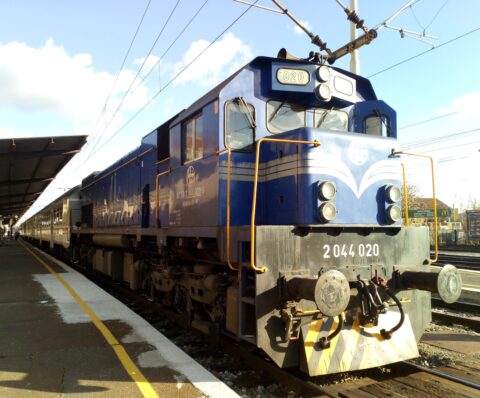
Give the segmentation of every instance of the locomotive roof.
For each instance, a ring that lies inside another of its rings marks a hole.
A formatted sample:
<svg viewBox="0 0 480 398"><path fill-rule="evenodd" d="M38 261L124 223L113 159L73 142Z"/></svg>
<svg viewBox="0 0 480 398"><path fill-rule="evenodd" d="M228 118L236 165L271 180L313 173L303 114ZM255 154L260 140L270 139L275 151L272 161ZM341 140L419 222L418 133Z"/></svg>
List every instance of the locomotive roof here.
<svg viewBox="0 0 480 398"><path fill-rule="evenodd" d="M249 68L261 69L266 67L275 61L280 61L283 63L289 63L297 65L304 65L309 62L302 60L283 59L273 57L259 56L252 60L204 95L193 103L187 108L178 114L176 118L172 122L169 126L173 126L179 123L187 117L195 113L202 107L218 98L220 91L226 86L242 71ZM363 77L333 66L332 68L356 80L357 82L357 90L362 97L371 100L376 100L377 98L374 90L369 80Z"/></svg>

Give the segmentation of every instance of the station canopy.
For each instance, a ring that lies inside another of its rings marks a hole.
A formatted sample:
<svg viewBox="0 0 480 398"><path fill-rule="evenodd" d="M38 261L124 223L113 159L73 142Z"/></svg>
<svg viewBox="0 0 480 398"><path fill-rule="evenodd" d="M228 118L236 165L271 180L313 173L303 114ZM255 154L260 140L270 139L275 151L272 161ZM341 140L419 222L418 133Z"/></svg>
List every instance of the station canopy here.
<svg viewBox="0 0 480 398"><path fill-rule="evenodd" d="M37 138L20 138L0 139L0 219L19 218L36 200L58 173L81 148L85 144L87 136L78 136L41 137Z"/></svg>

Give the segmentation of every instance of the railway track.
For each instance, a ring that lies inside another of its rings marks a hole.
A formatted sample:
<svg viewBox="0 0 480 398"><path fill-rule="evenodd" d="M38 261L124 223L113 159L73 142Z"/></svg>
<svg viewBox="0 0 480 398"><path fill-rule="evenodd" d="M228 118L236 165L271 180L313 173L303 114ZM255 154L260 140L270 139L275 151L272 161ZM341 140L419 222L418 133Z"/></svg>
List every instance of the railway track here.
<svg viewBox="0 0 480 398"><path fill-rule="evenodd" d="M441 253L440 252L438 262L435 264L439 265L452 264L456 266L457 268L461 269L476 270L480 270L480 256L472 256L456 254L449 254Z"/></svg>
<svg viewBox="0 0 480 398"><path fill-rule="evenodd" d="M476 332L480 332L480 305L478 304L463 302L457 302L450 304L445 303L439 299L432 298L432 307L434 308L432 311L432 320L439 322L456 324L468 327ZM439 311L438 308L449 310L452 312Z"/></svg>
<svg viewBox="0 0 480 398"><path fill-rule="evenodd" d="M219 335L207 336L193 330L185 331L186 323L182 316L163 308L149 299L138 295L121 285L113 283L106 277L86 275L138 313L183 349L197 361L201 363L225 382L228 382L228 374L244 374L243 380L231 386L242 396L248 397L252 395L243 393L243 383L268 386L278 384L274 394L270 388L268 394L256 396L286 397L339 397L343 398L408 397L447 397L455 394L455 398L480 397L480 379L476 375L480 373L480 369L470 369L470 377L460 377L447 369L429 369L410 362L403 362L371 370L310 378L299 372L279 368L254 347Z"/></svg>
<svg viewBox="0 0 480 398"><path fill-rule="evenodd" d="M76 267L80 272L135 311L186 352L228 385L244 398L259 397L285 397L294 398L299 397L382 398L390 397L395 398L409 397L436 398L453 396L457 398L480 397L480 366L474 368L457 365L432 369L423 367L411 362L402 362L379 368L355 372L313 377L290 370L280 369L253 346L227 338L218 333L210 337L191 329L186 329L187 322L183 316L166 309L146 297L134 292L102 275L86 273ZM478 307L463 302L463 307L478 312ZM253 387L253 393L248 387Z"/></svg>

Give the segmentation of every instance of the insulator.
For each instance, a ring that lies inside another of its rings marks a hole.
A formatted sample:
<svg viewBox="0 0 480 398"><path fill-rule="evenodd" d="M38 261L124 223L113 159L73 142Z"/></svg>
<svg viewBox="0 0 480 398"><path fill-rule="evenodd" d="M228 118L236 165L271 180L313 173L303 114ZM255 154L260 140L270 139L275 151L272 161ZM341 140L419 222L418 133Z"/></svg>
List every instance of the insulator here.
<svg viewBox="0 0 480 398"><path fill-rule="evenodd" d="M344 9L347 14L347 19L356 25L356 28L359 29L363 28L364 22L364 20L361 20L357 13L348 9Z"/></svg>

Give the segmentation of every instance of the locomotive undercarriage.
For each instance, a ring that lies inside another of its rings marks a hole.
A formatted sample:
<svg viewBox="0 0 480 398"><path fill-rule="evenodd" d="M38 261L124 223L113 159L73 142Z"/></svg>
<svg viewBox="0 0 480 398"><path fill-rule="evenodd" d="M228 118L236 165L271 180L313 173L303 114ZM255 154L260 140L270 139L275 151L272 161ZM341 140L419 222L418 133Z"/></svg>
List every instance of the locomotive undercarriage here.
<svg viewBox="0 0 480 398"><path fill-rule="evenodd" d="M131 289L143 293L154 301L181 314L187 324L208 333L218 333L225 329L226 315L226 289L235 281L236 273L230 273L223 263L219 261L218 249L214 239L202 238L169 238L168 244L158 247L155 239L144 235L139 241L136 236L126 235L113 241L106 236L97 236L92 239L92 235L83 233L75 250L76 262L83 268L104 274L124 283ZM113 270L113 259L123 262L122 275ZM108 243L104 246L95 245L93 241ZM118 242L117 247L112 246L112 242Z"/></svg>
<svg viewBox="0 0 480 398"><path fill-rule="evenodd" d="M224 332L252 343L263 350L279 367L299 367L311 375L340 372L383 365L418 355L416 344L430 320L430 292L436 280L428 271L428 231L416 228L377 229L371 228L320 228L280 226L256 226L256 265L269 268L265 273L254 272L248 262L250 245L242 228L233 231L232 260L237 260L238 271L230 270L225 262L225 241L212 238L173 237L158 248L155 238L131 236L118 241L126 247L95 247L90 236L82 236L78 252L80 262L127 284L134 290L141 291L153 300L182 314L187 324L210 334ZM115 274L109 261L123 257L123 275ZM403 347L392 354L392 346Z"/></svg>

